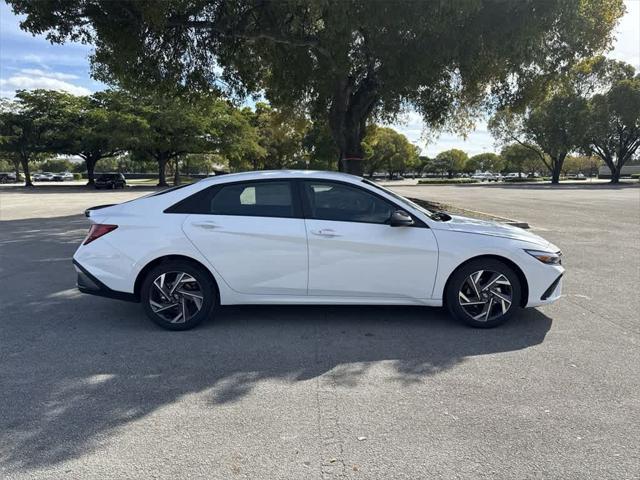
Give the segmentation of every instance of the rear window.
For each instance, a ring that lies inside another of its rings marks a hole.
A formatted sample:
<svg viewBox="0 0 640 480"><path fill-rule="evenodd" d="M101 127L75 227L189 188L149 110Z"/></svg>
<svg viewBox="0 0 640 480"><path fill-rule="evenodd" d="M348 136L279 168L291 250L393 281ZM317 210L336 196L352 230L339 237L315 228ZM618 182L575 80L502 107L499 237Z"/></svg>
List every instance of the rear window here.
<svg viewBox="0 0 640 480"><path fill-rule="evenodd" d="M213 186L196 193L186 198L165 210L165 213L204 214L267 217L281 217L288 218L296 216L291 183L287 181L257 181Z"/></svg>
<svg viewBox="0 0 640 480"><path fill-rule="evenodd" d="M210 203L209 213L220 215L262 216L273 217L293 217L293 203L290 182L266 182L264 183L255 183L235 184L222 187L213 198Z"/></svg>

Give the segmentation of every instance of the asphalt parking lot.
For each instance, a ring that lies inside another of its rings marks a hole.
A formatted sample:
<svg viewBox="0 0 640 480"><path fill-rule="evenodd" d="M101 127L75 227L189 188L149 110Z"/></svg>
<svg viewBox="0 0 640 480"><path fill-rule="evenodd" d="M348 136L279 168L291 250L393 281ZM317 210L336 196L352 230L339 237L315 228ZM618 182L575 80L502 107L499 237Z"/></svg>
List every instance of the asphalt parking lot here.
<svg viewBox="0 0 640 480"><path fill-rule="evenodd" d="M464 186L396 187L400 193L527 221L533 229L563 249L567 270L563 298L553 306L526 311L505 326L489 331L469 329L452 321L439 309L396 307L224 307L216 318L195 330L177 333L160 330L145 318L139 305L77 294L71 256L88 229L82 210L89 206L126 200L144 193L143 189L95 192L73 187L44 187L28 193L16 188L0 190L0 479L161 478L368 479L589 478L632 479L640 476L640 295L640 186Z"/></svg>

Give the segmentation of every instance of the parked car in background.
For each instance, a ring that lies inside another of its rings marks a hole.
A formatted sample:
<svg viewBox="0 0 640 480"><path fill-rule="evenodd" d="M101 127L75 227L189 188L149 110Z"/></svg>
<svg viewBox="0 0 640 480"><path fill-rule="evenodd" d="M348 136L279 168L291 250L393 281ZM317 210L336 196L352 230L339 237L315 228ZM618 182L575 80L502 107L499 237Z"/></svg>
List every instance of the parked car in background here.
<svg viewBox="0 0 640 480"><path fill-rule="evenodd" d="M0 173L0 183L6 184L9 183L13 183L17 182L16 176L15 173Z"/></svg>
<svg viewBox="0 0 640 480"><path fill-rule="evenodd" d="M99 175L95 181L95 189L111 189L124 188L126 185L126 181L125 176L121 173L108 173Z"/></svg>
<svg viewBox="0 0 640 480"><path fill-rule="evenodd" d="M89 233L73 257L78 276L77 284L81 292L142 303L147 315L160 326L173 330L190 329L212 314L216 305L245 304L302 304L409 305L446 306L454 317L476 327L493 327L519 314L521 308L548 304L561 297L562 258L559 248L535 234L516 227L428 210L395 193L360 177L333 172L291 171L261 171L216 176L116 205L100 205L84 212L91 223Z"/></svg>
<svg viewBox="0 0 640 480"><path fill-rule="evenodd" d="M32 176L33 181L53 181L54 175L52 172L40 172L42 173L37 173Z"/></svg>
<svg viewBox="0 0 640 480"><path fill-rule="evenodd" d="M584 180L587 178L581 173L570 173L572 174L567 174L566 177L567 179L580 180Z"/></svg>
<svg viewBox="0 0 640 480"><path fill-rule="evenodd" d="M509 182L526 181L528 177L527 178L527 174L523 173L508 173L501 179L505 182Z"/></svg>
<svg viewBox="0 0 640 480"><path fill-rule="evenodd" d="M69 172L62 172L54 174L52 180L55 181L69 181L74 179L73 174Z"/></svg>
<svg viewBox="0 0 640 480"><path fill-rule="evenodd" d="M490 182L493 181L497 182L498 181L500 177L497 175L493 173L489 172L481 172L473 175L470 177L473 179Z"/></svg>

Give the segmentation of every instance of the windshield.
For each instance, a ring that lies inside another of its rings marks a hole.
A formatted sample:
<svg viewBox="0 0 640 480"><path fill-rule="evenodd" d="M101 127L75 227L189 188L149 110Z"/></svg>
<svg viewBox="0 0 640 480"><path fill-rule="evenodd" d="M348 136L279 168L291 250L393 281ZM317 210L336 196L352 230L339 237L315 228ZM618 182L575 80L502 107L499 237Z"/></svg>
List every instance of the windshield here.
<svg viewBox="0 0 640 480"><path fill-rule="evenodd" d="M361 180L368 185L383 191L387 194L393 197L394 199L403 204L410 207L422 212L431 218L433 218L435 212L429 210L396 193L373 182L366 179Z"/></svg>

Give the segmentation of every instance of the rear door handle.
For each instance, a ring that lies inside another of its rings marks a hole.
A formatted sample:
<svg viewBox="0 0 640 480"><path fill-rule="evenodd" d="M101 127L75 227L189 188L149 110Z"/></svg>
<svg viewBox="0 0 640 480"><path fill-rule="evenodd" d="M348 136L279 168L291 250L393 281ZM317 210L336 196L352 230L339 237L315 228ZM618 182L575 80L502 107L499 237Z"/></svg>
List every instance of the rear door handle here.
<svg viewBox="0 0 640 480"><path fill-rule="evenodd" d="M329 229L322 229L318 230L310 230L313 235L331 238L333 237L337 237L341 236L334 231L335 230Z"/></svg>

